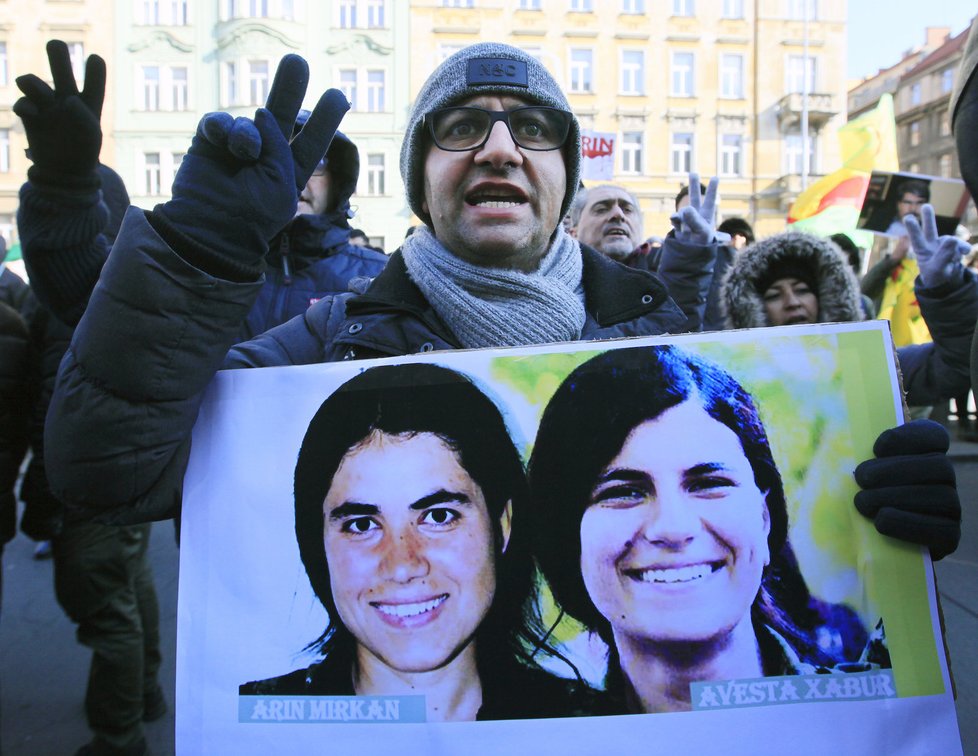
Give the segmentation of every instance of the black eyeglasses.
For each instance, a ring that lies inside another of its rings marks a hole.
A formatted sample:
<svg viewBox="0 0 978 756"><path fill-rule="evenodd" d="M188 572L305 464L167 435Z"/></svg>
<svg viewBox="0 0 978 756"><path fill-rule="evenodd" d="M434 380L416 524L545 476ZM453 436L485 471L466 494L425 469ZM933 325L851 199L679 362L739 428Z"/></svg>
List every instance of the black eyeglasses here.
<svg viewBox="0 0 978 756"><path fill-rule="evenodd" d="M441 109L425 115L425 120L436 146L445 151L467 151L479 149L486 143L495 123L501 121L505 122L514 143L525 150L548 151L563 147L569 133L572 117L569 112L546 106L527 106L508 111L490 111L482 108L462 106Z"/></svg>

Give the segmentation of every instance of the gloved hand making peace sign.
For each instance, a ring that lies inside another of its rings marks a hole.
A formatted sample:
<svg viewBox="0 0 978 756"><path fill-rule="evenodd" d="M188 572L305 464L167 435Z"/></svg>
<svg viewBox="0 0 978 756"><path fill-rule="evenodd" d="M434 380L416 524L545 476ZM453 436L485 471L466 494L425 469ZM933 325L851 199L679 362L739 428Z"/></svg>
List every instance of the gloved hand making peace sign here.
<svg viewBox="0 0 978 756"><path fill-rule="evenodd" d="M149 219L157 230L185 260L207 272L230 280L249 281L257 279L270 240L295 216L298 195L328 147L349 104L339 89L326 90L301 131L290 144L289 139L308 84L309 72L305 59L290 53L280 61L265 107L257 109L253 120L220 112L205 115L174 180L171 201L156 207Z"/></svg>
<svg viewBox="0 0 978 756"><path fill-rule="evenodd" d="M46 47L54 88L34 74L21 75L15 81L24 96L14 102L13 111L22 119L28 143L28 156L34 163L27 171L30 181L45 188L77 193L96 191L101 183L96 172L102 140L100 118L104 97L106 74L105 61L97 55L89 56L86 63L84 88L79 93L72 69L68 47L62 40L50 40Z"/></svg>
<svg viewBox="0 0 978 756"><path fill-rule="evenodd" d="M716 177L711 179L705 193L701 195L700 178L697 173L689 173L689 204L681 208L670 217L677 239L683 243L703 245L709 244L718 238L715 228L715 222L718 182ZM724 234L725 239L717 239L724 242L729 241L729 236Z"/></svg>

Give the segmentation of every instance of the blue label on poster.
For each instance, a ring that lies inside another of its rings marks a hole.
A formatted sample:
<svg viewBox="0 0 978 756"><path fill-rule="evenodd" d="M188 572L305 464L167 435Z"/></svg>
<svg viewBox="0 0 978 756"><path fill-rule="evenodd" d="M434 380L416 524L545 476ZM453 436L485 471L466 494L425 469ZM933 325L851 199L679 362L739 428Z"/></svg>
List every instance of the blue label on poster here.
<svg viewBox="0 0 978 756"><path fill-rule="evenodd" d="M424 696L239 696L238 722L243 723L424 723L426 719Z"/></svg>

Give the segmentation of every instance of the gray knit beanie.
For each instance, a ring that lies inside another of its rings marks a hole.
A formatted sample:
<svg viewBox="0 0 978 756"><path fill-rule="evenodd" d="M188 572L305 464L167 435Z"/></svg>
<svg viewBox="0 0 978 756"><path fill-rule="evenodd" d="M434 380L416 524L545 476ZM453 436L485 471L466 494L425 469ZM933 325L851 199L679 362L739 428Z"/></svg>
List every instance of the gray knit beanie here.
<svg viewBox="0 0 978 756"><path fill-rule="evenodd" d="M417 217L430 226L432 220L423 210L424 193L423 170L425 137L423 119L426 114L478 95L491 94L516 96L533 103L554 107L571 112L571 107L555 79L539 61L520 49L500 43L480 43L466 47L447 58L430 76L416 98L401 151L400 168L410 207ZM558 224L570 208L580 179L581 153L580 128L576 118L572 118L568 140L563 149L566 168L566 188Z"/></svg>

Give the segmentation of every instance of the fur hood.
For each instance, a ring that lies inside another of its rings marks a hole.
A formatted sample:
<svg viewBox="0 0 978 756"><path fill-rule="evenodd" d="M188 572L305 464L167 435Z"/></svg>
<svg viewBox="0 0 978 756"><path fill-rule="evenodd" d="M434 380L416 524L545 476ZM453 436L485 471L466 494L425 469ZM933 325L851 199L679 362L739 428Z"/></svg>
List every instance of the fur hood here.
<svg viewBox="0 0 978 756"><path fill-rule="evenodd" d="M851 322L864 320L858 282L844 254L833 242L803 232L789 231L768 237L748 247L735 258L721 285L721 300L727 328L739 329L768 326L762 295L757 289L758 282L764 279L774 263L787 262L810 270L819 304L818 322Z"/></svg>

